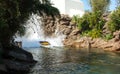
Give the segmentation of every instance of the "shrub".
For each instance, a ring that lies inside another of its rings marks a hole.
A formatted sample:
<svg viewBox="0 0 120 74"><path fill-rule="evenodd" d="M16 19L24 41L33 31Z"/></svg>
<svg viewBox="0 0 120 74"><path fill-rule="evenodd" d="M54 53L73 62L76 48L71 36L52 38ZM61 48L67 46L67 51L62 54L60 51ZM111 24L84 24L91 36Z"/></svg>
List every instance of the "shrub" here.
<svg viewBox="0 0 120 74"><path fill-rule="evenodd" d="M96 29L92 29L90 32L89 30L87 35L93 38L97 38L102 36L101 32L102 34L101 30Z"/></svg>
<svg viewBox="0 0 120 74"><path fill-rule="evenodd" d="M91 13L85 13L83 17L79 18L80 17L77 18L78 20L76 23L79 29L83 31L91 29L89 27L89 18Z"/></svg>
<svg viewBox="0 0 120 74"><path fill-rule="evenodd" d="M93 13L89 12L85 13L83 17L82 18L75 16L74 19L78 27L82 32L82 35L87 36L89 36L93 38L96 38L101 36L101 31L103 27L103 26L105 23L106 22L102 19L101 14L101 12L99 11L95 12L91 12Z"/></svg>
<svg viewBox="0 0 120 74"><path fill-rule="evenodd" d="M75 16L74 19L79 29L83 31L95 29L95 28L100 30L101 28L102 30L104 23L105 25L105 21L102 19L101 14L99 11L97 12L91 12L93 13L89 12L85 13L83 17L82 18Z"/></svg>
<svg viewBox="0 0 120 74"><path fill-rule="evenodd" d="M106 34L103 38L108 41L109 40L113 38L113 35L111 34Z"/></svg>
<svg viewBox="0 0 120 74"><path fill-rule="evenodd" d="M110 20L108 23L108 26L109 30L113 32L120 29L120 7L119 7L109 16Z"/></svg>
<svg viewBox="0 0 120 74"><path fill-rule="evenodd" d="M72 18L72 22L74 22L78 23L80 19L80 16L78 15L74 15Z"/></svg>

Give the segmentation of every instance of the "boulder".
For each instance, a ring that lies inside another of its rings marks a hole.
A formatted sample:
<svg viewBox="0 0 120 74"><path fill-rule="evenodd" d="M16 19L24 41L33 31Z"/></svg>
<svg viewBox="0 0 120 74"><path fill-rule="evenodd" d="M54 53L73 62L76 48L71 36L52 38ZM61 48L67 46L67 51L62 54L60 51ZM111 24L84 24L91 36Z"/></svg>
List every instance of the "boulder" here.
<svg viewBox="0 0 120 74"><path fill-rule="evenodd" d="M63 34L68 35L71 33L71 29L69 28L65 28L65 30Z"/></svg>
<svg viewBox="0 0 120 74"><path fill-rule="evenodd" d="M63 25L69 25L69 21L60 21L60 24Z"/></svg>
<svg viewBox="0 0 120 74"><path fill-rule="evenodd" d="M61 20L66 21L71 21L71 18L67 15L62 14L60 20L61 22Z"/></svg>
<svg viewBox="0 0 120 74"><path fill-rule="evenodd" d="M120 40L119 42L115 42L112 49L114 50L112 51L120 51Z"/></svg>
<svg viewBox="0 0 120 74"><path fill-rule="evenodd" d="M120 51L120 41L115 42L111 41L113 42L109 41L105 44L104 44L103 48L104 50L113 51Z"/></svg>
<svg viewBox="0 0 120 74"><path fill-rule="evenodd" d="M17 60L29 62L36 62L33 58L33 57L31 53L24 50L23 49L13 45L9 46L11 47L5 47L4 50L5 50L3 54L4 57L7 58L11 58Z"/></svg>
<svg viewBox="0 0 120 74"><path fill-rule="evenodd" d="M91 47L96 48L104 48L105 43L106 45L106 41L104 41L104 40L100 38L95 38L97 39L93 39L91 42Z"/></svg>
<svg viewBox="0 0 120 74"><path fill-rule="evenodd" d="M89 41L90 41L90 38L85 37L81 37L78 41L78 39L76 40L70 39L66 39L64 44L68 46L74 47L77 48L91 48L91 45Z"/></svg>
<svg viewBox="0 0 120 74"><path fill-rule="evenodd" d="M71 33L70 35L76 35L80 33L80 30L78 29L74 29Z"/></svg>
<svg viewBox="0 0 120 74"><path fill-rule="evenodd" d="M81 48L81 42L75 42L70 46L77 48Z"/></svg>
<svg viewBox="0 0 120 74"><path fill-rule="evenodd" d="M5 64L0 64L0 73L2 74L6 74L7 73L7 69Z"/></svg>
<svg viewBox="0 0 120 74"><path fill-rule="evenodd" d="M3 61L2 66L0 64L1 69L0 67L0 71L2 70L3 72L7 72L4 74L20 74L26 72L28 72L33 65L35 65L36 62L33 58L32 54L24 50L23 49L13 45L12 45L8 47L4 47L4 52L2 58ZM15 72L17 73L14 73Z"/></svg>
<svg viewBox="0 0 120 74"><path fill-rule="evenodd" d="M120 39L120 31L117 31L113 33L113 34L115 41L119 41Z"/></svg>
<svg viewBox="0 0 120 74"><path fill-rule="evenodd" d="M73 44L74 40L70 39L64 39L63 44L66 46L71 46Z"/></svg>
<svg viewBox="0 0 120 74"><path fill-rule="evenodd" d="M25 72L28 72L30 70L30 66L31 67L35 64L32 63L24 62L12 60L5 59L7 60L4 60L4 64L5 63L8 70L9 71L16 71L23 72L21 71ZM9 62L8 63L8 61L9 61Z"/></svg>

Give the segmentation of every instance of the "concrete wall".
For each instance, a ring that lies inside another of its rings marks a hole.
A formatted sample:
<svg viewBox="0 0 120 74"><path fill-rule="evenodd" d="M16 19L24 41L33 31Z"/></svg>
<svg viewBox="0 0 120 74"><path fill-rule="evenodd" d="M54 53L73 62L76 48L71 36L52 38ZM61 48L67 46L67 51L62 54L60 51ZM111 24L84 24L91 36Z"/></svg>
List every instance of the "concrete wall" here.
<svg viewBox="0 0 120 74"><path fill-rule="evenodd" d="M58 8L61 14L65 14L66 13L65 10L65 0L51 0L51 1L53 5L53 6Z"/></svg>
<svg viewBox="0 0 120 74"><path fill-rule="evenodd" d="M84 13L84 7L83 3L79 0L65 0L65 10L66 14L69 14L70 16L77 15L82 16Z"/></svg>
<svg viewBox="0 0 120 74"><path fill-rule="evenodd" d="M53 6L58 8L61 14L67 14L71 16L76 15L82 16L84 13L84 6L82 1L78 0L51 0L51 1L54 5Z"/></svg>

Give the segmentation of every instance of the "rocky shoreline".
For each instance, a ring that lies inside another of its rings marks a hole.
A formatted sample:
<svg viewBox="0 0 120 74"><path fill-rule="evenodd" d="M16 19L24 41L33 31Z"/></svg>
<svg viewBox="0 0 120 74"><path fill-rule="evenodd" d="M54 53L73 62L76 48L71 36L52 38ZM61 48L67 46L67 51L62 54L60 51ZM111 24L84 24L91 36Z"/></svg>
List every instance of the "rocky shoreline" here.
<svg viewBox="0 0 120 74"><path fill-rule="evenodd" d="M118 31L113 32L113 38L109 40L106 40L102 38L93 38L85 36L82 36L80 35L81 31L75 27L74 29L71 29L71 32L65 31L69 33L64 35L66 35L66 37L63 42L64 45L66 46L78 48L98 48L108 51L120 51L120 30Z"/></svg>
<svg viewBox="0 0 120 74"><path fill-rule="evenodd" d="M23 49L16 46L10 46L12 47L7 48L9 47L4 48L4 52L2 54L2 59L1 57L2 60L0 64L0 73L5 74L22 74L20 73L25 74L27 73L25 72L29 72L30 68L32 68L32 66L34 66L36 62L33 58L32 54L24 50ZM0 50L2 50L3 51L1 47Z"/></svg>
<svg viewBox="0 0 120 74"><path fill-rule="evenodd" d="M106 41L103 39L99 38L93 39L89 37L82 37L78 40L73 41L75 40L73 40L65 39L63 43L64 43L65 46L77 48L90 48L88 49L93 48L98 48L102 49L106 51L120 51L120 39L119 41L115 41L115 39L112 39L108 41Z"/></svg>

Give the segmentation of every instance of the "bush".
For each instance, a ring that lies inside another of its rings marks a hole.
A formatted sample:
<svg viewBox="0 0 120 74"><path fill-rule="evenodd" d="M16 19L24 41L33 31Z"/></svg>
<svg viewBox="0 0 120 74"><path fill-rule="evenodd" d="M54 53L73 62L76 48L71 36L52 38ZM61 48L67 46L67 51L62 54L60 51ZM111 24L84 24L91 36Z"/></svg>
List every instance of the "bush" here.
<svg viewBox="0 0 120 74"><path fill-rule="evenodd" d="M83 17L79 18L81 17L76 16L72 17L77 21L75 21L78 27L81 31L89 30L89 17L91 13L85 13Z"/></svg>
<svg viewBox="0 0 120 74"><path fill-rule="evenodd" d="M89 12L85 13L83 17L81 18L77 16L74 16L74 20L76 23L78 27L82 32L82 35L87 36L89 36L93 38L101 37L102 33L101 35L101 31L105 23L106 22L102 19L101 14L101 12L97 11L98 12L91 12L93 13Z"/></svg>
<svg viewBox="0 0 120 74"><path fill-rule="evenodd" d="M120 30L120 7L119 7L109 16L110 20L108 23L108 27L111 32L113 32L117 30Z"/></svg>
<svg viewBox="0 0 120 74"><path fill-rule="evenodd" d="M106 34L103 38L108 41L109 40L113 38L113 35L111 34Z"/></svg>
<svg viewBox="0 0 120 74"><path fill-rule="evenodd" d="M75 21L79 29L83 31L95 29L95 28L100 30L101 28L102 30L104 23L105 25L105 21L102 19L101 14L99 11L97 12L91 12L93 13L89 12L85 13L83 17L81 18L77 16L75 16L73 17L74 23Z"/></svg>
<svg viewBox="0 0 120 74"><path fill-rule="evenodd" d="M100 30L101 28L102 30L104 23L105 25L105 22L101 16L101 12L99 11L91 13L90 17L89 15L89 21L88 19L89 25L89 26L91 29L95 29L95 28Z"/></svg>
<svg viewBox="0 0 120 74"><path fill-rule="evenodd" d="M77 24L78 28L83 31L91 29L89 28L89 24L88 19L85 15L83 18L81 18Z"/></svg>
<svg viewBox="0 0 120 74"><path fill-rule="evenodd" d="M98 38L102 36L101 32L102 34L102 31L97 29L92 29L91 31L87 31L84 35L94 38Z"/></svg>
<svg viewBox="0 0 120 74"><path fill-rule="evenodd" d="M78 23L80 19L80 16L78 15L74 15L72 18L72 22L74 22Z"/></svg>

